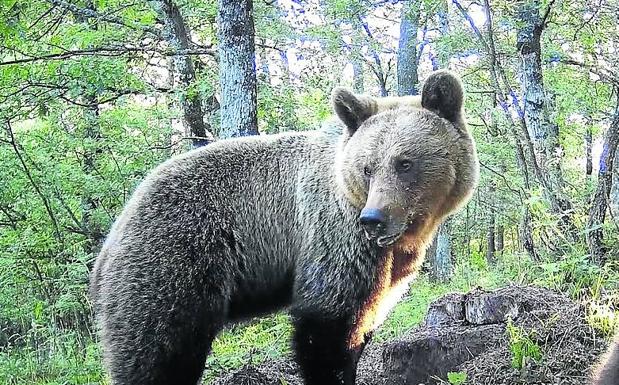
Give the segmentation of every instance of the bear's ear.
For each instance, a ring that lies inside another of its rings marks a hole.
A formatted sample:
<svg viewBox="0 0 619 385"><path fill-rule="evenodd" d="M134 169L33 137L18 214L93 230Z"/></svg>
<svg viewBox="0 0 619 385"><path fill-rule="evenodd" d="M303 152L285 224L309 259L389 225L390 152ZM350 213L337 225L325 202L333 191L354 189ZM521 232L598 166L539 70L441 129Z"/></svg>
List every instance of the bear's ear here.
<svg viewBox="0 0 619 385"><path fill-rule="evenodd" d="M430 110L436 113L440 116L456 124L463 124L463 112L462 112L464 93L462 84L458 77L453 73L447 70L439 70L432 73L425 82L422 92L422 98L421 103L423 108Z"/></svg>
<svg viewBox="0 0 619 385"><path fill-rule="evenodd" d="M355 95L350 89L342 87L336 87L332 93L331 99L334 110L339 118L347 127L351 136L358 129L363 122L371 116L376 113L377 107L376 101L371 97L364 95Z"/></svg>

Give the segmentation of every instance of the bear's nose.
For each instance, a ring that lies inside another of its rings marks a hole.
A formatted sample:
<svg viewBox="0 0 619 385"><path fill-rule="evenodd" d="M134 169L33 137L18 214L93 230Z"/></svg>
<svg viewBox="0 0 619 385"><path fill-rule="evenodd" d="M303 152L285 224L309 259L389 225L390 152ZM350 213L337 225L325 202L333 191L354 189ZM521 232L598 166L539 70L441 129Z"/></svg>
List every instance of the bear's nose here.
<svg viewBox="0 0 619 385"><path fill-rule="evenodd" d="M361 211L360 218L360 222L364 229L368 238L371 239L376 238L379 232L383 230L385 226L386 219L384 214L381 210L372 208L365 208Z"/></svg>

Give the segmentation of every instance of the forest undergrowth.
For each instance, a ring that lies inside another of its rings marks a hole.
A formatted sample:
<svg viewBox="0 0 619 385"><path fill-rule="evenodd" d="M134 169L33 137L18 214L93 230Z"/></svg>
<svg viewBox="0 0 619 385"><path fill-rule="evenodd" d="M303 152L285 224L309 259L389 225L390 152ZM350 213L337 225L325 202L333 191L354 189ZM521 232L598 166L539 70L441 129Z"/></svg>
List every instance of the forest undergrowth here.
<svg viewBox="0 0 619 385"><path fill-rule="evenodd" d="M618 302L619 274L609 266L605 268L589 263L585 257L573 256L549 262L533 263L526 255L516 254L500 256L494 265L489 265L483 254L473 252L469 258L460 258L457 262L451 279L443 283L433 282L428 273L424 271L411 285L410 290L375 335L373 342L381 342L396 339L423 321L429 304L434 300L449 292L466 292L476 287L493 289L509 284L533 284L569 294L572 299L582 302L587 306L588 322L610 337L619 324L619 313L613 310ZM44 327L49 323L35 317L30 331L14 346L10 346L0 353L0 383L10 385L26 384L45 385L107 383L101 363L101 352L94 335L87 336L71 331L54 330ZM285 311L274 315L231 326L219 335L207 360L206 382L220 374L242 366L248 363L257 364L282 357L291 353L289 343L292 327Z"/></svg>

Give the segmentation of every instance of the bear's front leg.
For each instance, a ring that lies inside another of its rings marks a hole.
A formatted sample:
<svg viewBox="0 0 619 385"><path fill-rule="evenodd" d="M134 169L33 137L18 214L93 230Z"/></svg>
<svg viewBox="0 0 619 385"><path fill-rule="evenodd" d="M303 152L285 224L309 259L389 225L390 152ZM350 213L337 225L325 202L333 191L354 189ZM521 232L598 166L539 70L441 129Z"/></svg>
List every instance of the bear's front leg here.
<svg viewBox="0 0 619 385"><path fill-rule="evenodd" d="M320 314L293 316L295 329L294 338L294 345L297 361L300 366L306 385L355 385L357 363L366 343L353 349L349 348L348 343L352 317L328 318Z"/></svg>

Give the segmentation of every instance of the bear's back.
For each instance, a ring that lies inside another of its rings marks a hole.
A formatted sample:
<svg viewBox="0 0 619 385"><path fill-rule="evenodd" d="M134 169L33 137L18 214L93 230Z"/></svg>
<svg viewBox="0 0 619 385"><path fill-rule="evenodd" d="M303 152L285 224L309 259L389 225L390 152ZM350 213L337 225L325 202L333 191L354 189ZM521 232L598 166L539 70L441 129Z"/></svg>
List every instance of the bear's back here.
<svg viewBox="0 0 619 385"><path fill-rule="evenodd" d="M339 133L338 126L325 130L224 140L174 157L154 169L138 187L109 234L94 272L93 295L97 290L100 275L122 277L122 270L141 270L160 275L160 279L172 279L178 267L190 265L187 269L215 269L230 292L241 290L240 297L248 298L250 293L260 295L263 284L280 281L287 285L302 251L322 231L319 216L337 211L332 169ZM355 217L329 218L329 224L337 223L339 228L330 228L340 236L351 228L342 222ZM243 272L237 281L233 272Z"/></svg>

